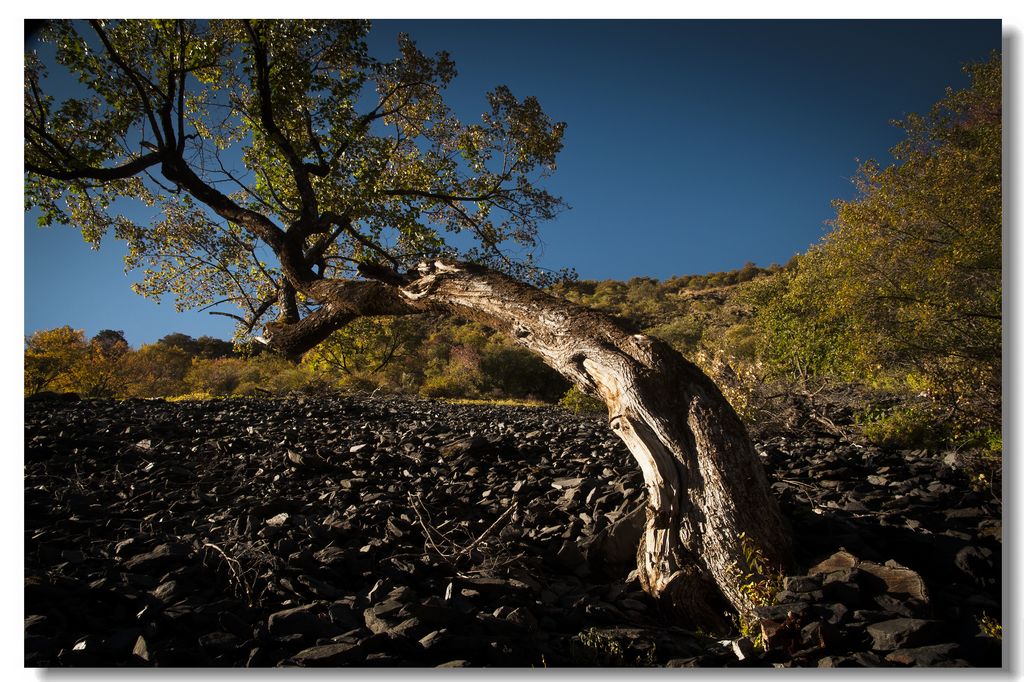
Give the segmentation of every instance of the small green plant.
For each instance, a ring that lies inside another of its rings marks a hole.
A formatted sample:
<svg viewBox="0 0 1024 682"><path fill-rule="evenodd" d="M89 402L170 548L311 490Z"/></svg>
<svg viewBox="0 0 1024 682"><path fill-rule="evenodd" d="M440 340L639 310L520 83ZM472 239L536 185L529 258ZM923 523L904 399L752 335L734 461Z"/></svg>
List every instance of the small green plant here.
<svg viewBox="0 0 1024 682"><path fill-rule="evenodd" d="M876 445L900 448L927 447L941 441L946 434L933 415L921 408L912 406L894 408L890 411L866 410L856 419L861 425L864 436L868 441Z"/></svg>
<svg viewBox="0 0 1024 682"><path fill-rule="evenodd" d="M773 605L775 597L782 588L783 575L774 569L761 548L745 533L745 532L739 534L738 539L743 559L743 567L738 561L733 563L733 569L740 584L740 590L754 607ZM735 621L737 629L742 636L750 639L754 646L763 651L766 647L763 634L755 618L749 613L741 613Z"/></svg>
<svg viewBox="0 0 1024 682"><path fill-rule="evenodd" d="M978 619L978 623L980 631L984 636L996 639L1002 641L1002 626L999 621L989 616L983 612L982 616Z"/></svg>
<svg viewBox="0 0 1024 682"><path fill-rule="evenodd" d="M575 414L592 414L599 413L605 410L605 406L603 402L584 393L574 386L565 393L558 403L563 408Z"/></svg>
<svg viewBox="0 0 1024 682"><path fill-rule="evenodd" d="M593 627L580 632L578 636L578 645L573 641L571 648L573 657L580 665L606 667L648 667L656 665L656 645L652 642L631 642L626 645L612 634Z"/></svg>

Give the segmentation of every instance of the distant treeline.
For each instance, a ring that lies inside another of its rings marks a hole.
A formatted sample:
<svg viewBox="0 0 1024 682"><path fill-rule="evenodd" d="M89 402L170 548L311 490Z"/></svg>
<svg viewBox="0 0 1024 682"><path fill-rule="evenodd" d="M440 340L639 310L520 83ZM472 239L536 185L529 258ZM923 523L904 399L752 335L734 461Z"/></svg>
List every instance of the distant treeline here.
<svg viewBox="0 0 1024 682"><path fill-rule="evenodd" d="M562 397L569 387L566 381L526 350L477 323L417 316L400 318L363 318L337 332L296 365L266 352L258 342L240 346L208 336L196 337L172 332L154 343L131 348L120 330L103 330L90 339L80 330L65 327L37 332L26 339L25 395L44 391L71 392L94 397L194 397L280 394L298 390L326 390L381 391L434 397L531 399L552 402ZM650 278L603 282L578 281L556 285L551 293L627 318L691 353L707 330L722 325L720 318L727 313L739 318L743 313L722 306L727 288L780 270L778 266L765 270L749 264L735 271L672 278L662 283Z"/></svg>

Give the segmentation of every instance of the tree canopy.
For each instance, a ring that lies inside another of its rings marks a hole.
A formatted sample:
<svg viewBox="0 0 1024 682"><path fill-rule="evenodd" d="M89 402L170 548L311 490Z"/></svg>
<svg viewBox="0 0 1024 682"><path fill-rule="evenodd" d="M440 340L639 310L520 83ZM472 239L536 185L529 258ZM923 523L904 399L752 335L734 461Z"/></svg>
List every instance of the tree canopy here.
<svg viewBox="0 0 1024 682"><path fill-rule="evenodd" d="M49 21L40 34L41 46L26 53L24 88L26 204L41 209L40 223L74 225L95 248L109 232L129 243L126 266L144 271L136 291L149 297L173 296L179 309L237 305L239 312L214 311L237 318L240 335L260 332L260 325L275 320L282 329L308 317L309 323L294 328L285 350L302 351L357 314L392 313L400 306L372 280L395 282L417 262L441 255L459 256L525 279L545 280L531 258L539 224L565 206L538 184L554 168L566 124L549 119L534 97L518 98L504 85L487 93L488 108L477 122L460 122L445 102L444 90L457 73L449 54L426 55L405 35L397 36L398 57L386 62L371 56L365 43L369 22L331 20ZM124 200L140 203L142 211L126 213Z"/></svg>
<svg viewBox="0 0 1024 682"><path fill-rule="evenodd" d="M838 376L895 385L933 398L968 422L1000 424L1001 388L1002 223L1001 162L1001 61L995 54L988 61L966 66L972 85L965 90L949 90L927 115L912 114L897 124L906 136L892 151L895 163L885 167L871 160L862 165L856 177L857 198L835 202L837 213L831 232L782 274L760 282L759 336L764 359L781 370Z"/></svg>

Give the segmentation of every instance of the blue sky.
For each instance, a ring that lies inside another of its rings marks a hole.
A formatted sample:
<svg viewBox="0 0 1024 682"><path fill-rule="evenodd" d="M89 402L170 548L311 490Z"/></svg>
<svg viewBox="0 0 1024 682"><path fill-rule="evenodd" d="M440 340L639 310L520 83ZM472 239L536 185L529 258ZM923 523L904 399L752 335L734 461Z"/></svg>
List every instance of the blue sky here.
<svg viewBox="0 0 1024 682"><path fill-rule="evenodd" d="M586 279L657 277L731 269L751 260L760 265L784 262L822 237L833 199L854 196L850 180L860 159L886 160L900 133L888 121L914 111L923 112L950 86L967 85L959 67L1000 47L999 21L514 21L375 21L370 50L382 58L395 53L395 34L407 31L424 51L448 50L460 72L447 93L454 110L467 119L479 117L487 89L506 83L517 96L536 95L549 115L568 124L558 170L546 186L573 207L544 227L542 264L553 269L573 267ZM157 305L131 293L121 260L123 249L111 239L94 253L71 228L37 229L32 215L25 215L25 333L68 324L91 335L104 328L123 329L132 345L153 341L173 331L230 338L231 321L201 313L175 313L171 300Z"/></svg>

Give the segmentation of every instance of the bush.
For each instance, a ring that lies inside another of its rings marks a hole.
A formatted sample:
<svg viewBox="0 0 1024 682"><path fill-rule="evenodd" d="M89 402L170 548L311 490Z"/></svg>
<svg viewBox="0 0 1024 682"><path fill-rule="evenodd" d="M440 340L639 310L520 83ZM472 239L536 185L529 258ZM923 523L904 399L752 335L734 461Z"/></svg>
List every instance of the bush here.
<svg viewBox="0 0 1024 682"><path fill-rule="evenodd" d="M930 447L942 442L949 436L945 429L936 425L935 416L923 408L916 406L896 407L884 412L868 410L858 418L862 426L862 433L867 440L876 445L903 449Z"/></svg>
<svg viewBox="0 0 1024 682"><path fill-rule="evenodd" d="M540 360L537 356L522 348L500 344L492 341L485 349L480 365L485 384L491 393L500 397L525 398L536 398L546 400L554 400L563 394L568 386L568 382Z"/></svg>
<svg viewBox="0 0 1024 682"><path fill-rule="evenodd" d="M242 376L246 369L247 361L239 358L229 358L210 360L204 360L196 358L185 377L185 382L191 391L208 393L213 395L224 396L233 394L242 380Z"/></svg>
<svg viewBox="0 0 1024 682"><path fill-rule="evenodd" d="M574 386L572 386L557 403L563 408L575 414L597 414L606 410L605 404L601 401L584 393Z"/></svg>
<svg viewBox="0 0 1024 682"><path fill-rule="evenodd" d="M432 398L454 398L475 397L479 396L479 392L473 381L473 377L466 374L454 372L447 372L443 374L430 376L425 379L419 391L420 396Z"/></svg>

